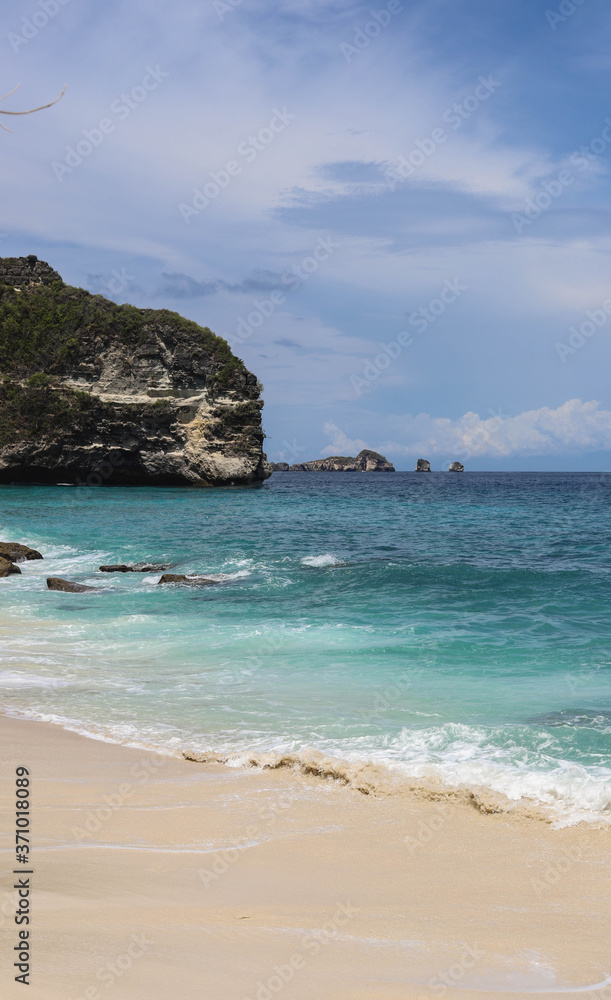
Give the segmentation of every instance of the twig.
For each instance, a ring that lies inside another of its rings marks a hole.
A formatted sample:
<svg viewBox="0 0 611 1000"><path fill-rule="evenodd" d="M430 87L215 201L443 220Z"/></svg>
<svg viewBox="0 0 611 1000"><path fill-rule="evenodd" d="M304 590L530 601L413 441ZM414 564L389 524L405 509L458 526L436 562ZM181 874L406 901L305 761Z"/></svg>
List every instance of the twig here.
<svg viewBox="0 0 611 1000"><path fill-rule="evenodd" d="M49 108L58 102L63 96L67 88L66 84L58 97L58 98L49 103L36 108L23 111L8 111L0 109L0 114L7 115L25 115ZM22 84L18 84L15 88L0 98L0 102L15 93ZM0 124L0 128L10 132L13 131L1 123Z"/></svg>

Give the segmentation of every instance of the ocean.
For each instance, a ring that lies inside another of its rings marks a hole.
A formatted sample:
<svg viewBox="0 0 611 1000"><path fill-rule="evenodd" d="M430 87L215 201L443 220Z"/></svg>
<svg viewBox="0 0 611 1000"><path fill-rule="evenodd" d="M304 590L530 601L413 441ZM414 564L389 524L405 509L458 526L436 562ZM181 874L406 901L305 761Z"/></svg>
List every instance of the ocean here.
<svg viewBox="0 0 611 1000"><path fill-rule="evenodd" d="M94 737L172 753L213 751L235 766L316 750L345 762L375 762L382 771L468 789L484 785L516 802L525 798L548 811L557 827L584 821L611 823L611 474L450 473L275 473L262 487L217 489L92 487L17 485L0 487L0 539L22 542L42 551L45 560L21 563L22 575L0 580L0 712L49 721ZM99 574L99 564L146 561L175 563L173 572L212 575L217 587L158 586L159 574ZM47 591L46 576L59 576L103 588L99 593L69 594Z"/></svg>

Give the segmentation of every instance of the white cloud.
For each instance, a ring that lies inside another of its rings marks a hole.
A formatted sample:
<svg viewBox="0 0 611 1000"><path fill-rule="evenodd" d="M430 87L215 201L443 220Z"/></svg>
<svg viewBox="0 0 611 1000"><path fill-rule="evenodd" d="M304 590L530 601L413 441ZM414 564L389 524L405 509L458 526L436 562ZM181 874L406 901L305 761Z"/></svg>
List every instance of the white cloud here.
<svg viewBox="0 0 611 1000"><path fill-rule="evenodd" d="M527 411L515 416L506 416L500 409L483 418L477 413L469 412L455 420L423 414L391 418L397 429L402 428L402 442L386 441L377 450L397 455L409 455L467 457L500 459L515 456L539 456L581 452L587 453L611 449L611 411L602 409L599 402L573 399L553 410L548 407Z"/></svg>
<svg viewBox="0 0 611 1000"><path fill-rule="evenodd" d="M331 422L324 423L324 433L332 438L331 444L323 448L321 453L324 455L334 455L355 456L362 450L368 447L366 443L359 439L351 439L339 428Z"/></svg>

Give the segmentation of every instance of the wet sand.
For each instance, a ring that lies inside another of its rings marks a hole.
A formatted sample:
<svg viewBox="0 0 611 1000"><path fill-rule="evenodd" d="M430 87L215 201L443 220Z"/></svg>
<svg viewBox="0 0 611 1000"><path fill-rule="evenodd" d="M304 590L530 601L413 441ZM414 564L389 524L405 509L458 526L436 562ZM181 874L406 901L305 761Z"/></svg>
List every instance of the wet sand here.
<svg viewBox="0 0 611 1000"><path fill-rule="evenodd" d="M282 770L233 770L221 764L184 761L88 739L50 725L1 717L0 732L2 769L0 942L2 956L0 997L39 1000L204 1000L407 1000L445 996L465 1000L522 997L532 992L558 999L575 990L610 1000L611 986L592 989L611 975L611 905L609 889L609 831L583 827L559 831L521 811L488 813L483 800L412 794L367 795L338 781ZM31 771L32 805L31 986L13 982L12 958L18 930L14 922L14 771L21 764Z"/></svg>

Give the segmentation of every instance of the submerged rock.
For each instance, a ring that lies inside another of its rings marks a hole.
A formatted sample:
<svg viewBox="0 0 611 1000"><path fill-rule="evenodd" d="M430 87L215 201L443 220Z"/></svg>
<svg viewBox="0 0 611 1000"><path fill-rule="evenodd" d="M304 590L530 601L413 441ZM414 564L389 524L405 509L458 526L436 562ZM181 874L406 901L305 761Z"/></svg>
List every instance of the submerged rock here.
<svg viewBox="0 0 611 1000"><path fill-rule="evenodd" d="M394 466L378 453L365 449L356 457L333 456L304 463L299 463L290 467L290 471L328 471L351 472L355 471L370 472L395 472Z"/></svg>
<svg viewBox="0 0 611 1000"><path fill-rule="evenodd" d="M21 574L21 569L8 559L0 557L0 578L8 577L10 575Z"/></svg>
<svg viewBox="0 0 611 1000"><path fill-rule="evenodd" d="M457 461L451 463L449 467L449 471L456 472L464 472L464 465Z"/></svg>
<svg viewBox="0 0 611 1000"><path fill-rule="evenodd" d="M431 466L429 461L424 459L418 459L415 470L417 472L431 472Z"/></svg>
<svg viewBox="0 0 611 1000"><path fill-rule="evenodd" d="M18 562L43 559L42 554L38 551L18 543L0 542L0 556L5 558L12 562Z"/></svg>
<svg viewBox="0 0 611 1000"><path fill-rule="evenodd" d="M190 576L179 574L163 574L157 584L178 584L194 586L210 586L214 585L218 582L202 576Z"/></svg>
<svg viewBox="0 0 611 1000"><path fill-rule="evenodd" d="M171 564L160 564L139 563L132 565L120 564L104 565L100 566L99 571L107 573L112 573L117 572L121 573L134 572L163 572L171 567Z"/></svg>
<svg viewBox="0 0 611 1000"><path fill-rule="evenodd" d="M118 305L100 296L64 284L59 275L40 260L32 272L27 258L0 258L0 482L62 482L88 486L113 484L206 486L259 483L271 474L263 449L261 385L221 337L174 312Z"/></svg>
<svg viewBox="0 0 611 1000"><path fill-rule="evenodd" d="M73 593L94 592L98 589L96 588L85 585L76 583L59 578L49 577L47 580L47 585L48 589L52 590Z"/></svg>
<svg viewBox="0 0 611 1000"><path fill-rule="evenodd" d="M145 572L150 573L163 572L171 568L173 564L162 564L142 563L138 563L133 566L133 572Z"/></svg>

